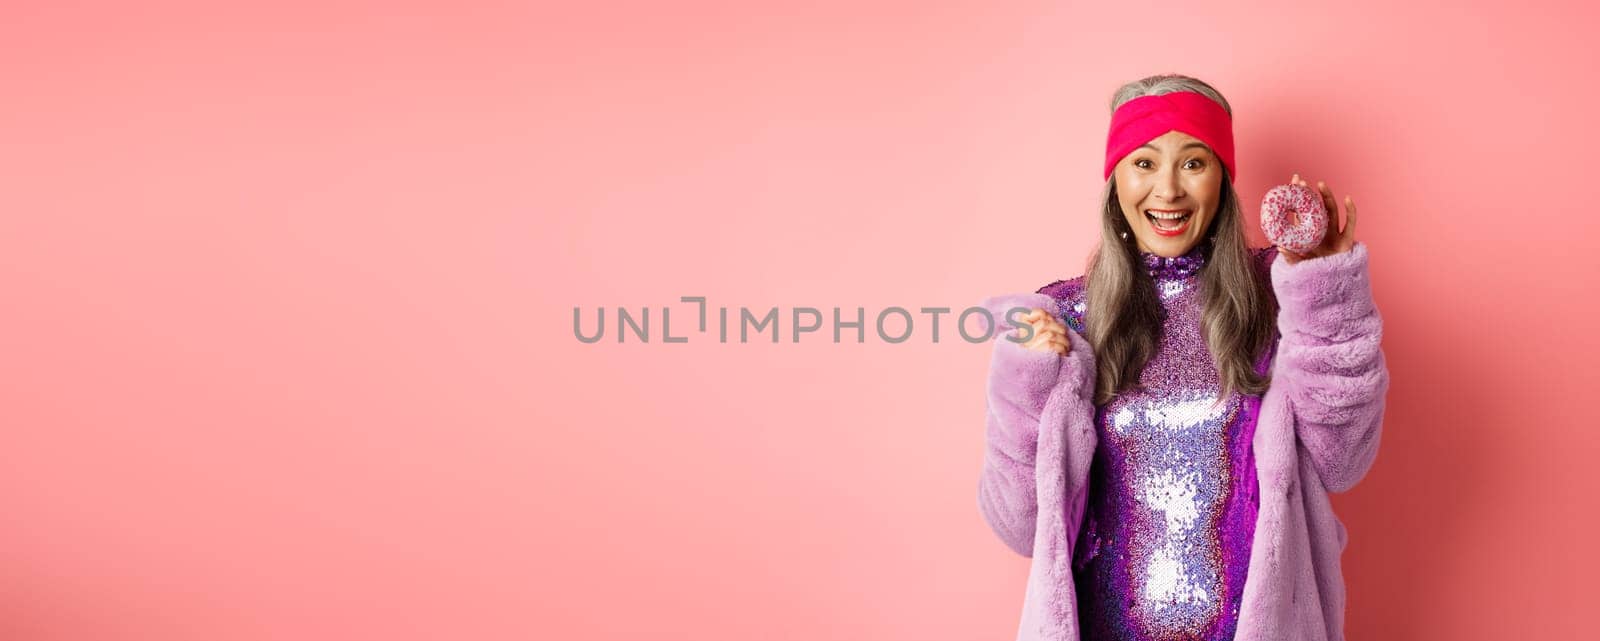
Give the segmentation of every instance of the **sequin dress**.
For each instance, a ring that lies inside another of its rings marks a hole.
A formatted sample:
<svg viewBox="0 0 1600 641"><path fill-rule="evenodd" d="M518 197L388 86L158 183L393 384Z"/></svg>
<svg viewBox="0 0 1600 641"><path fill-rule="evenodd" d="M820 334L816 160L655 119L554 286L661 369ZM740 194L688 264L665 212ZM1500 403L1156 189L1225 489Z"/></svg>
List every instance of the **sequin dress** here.
<svg viewBox="0 0 1600 641"><path fill-rule="evenodd" d="M1203 242L1185 256L1166 258L1147 253L1141 254L1165 311L1158 352L1141 373L1142 390L1126 393L1095 410L1099 442L1090 471L1088 508L1074 550L1073 567L1083 641L1225 641L1234 636L1259 502L1252 441L1261 397L1236 393L1219 400L1220 378L1202 336L1200 271L1210 250ZM1081 277L1041 288L1057 300L1067 324L1083 332L1084 295ZM1258 266L1270 260L1268 249L1254 251ZM1264 372L1270 352L1257 361L1257 370Z"/></svg>

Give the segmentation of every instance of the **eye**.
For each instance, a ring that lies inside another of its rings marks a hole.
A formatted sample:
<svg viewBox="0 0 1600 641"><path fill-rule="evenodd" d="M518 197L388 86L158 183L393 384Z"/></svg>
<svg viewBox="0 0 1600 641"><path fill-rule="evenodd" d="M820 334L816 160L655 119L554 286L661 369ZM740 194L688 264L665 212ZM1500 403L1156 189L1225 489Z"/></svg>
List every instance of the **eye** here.
<svg viewBox="0 0 1600 641"><path fill-rule="evenodd" d="M1146 159L1139 159L1134 162L1134 166L1144 169L1150 168L1147 165L1150 161Z"/></svg>
<svg viewBox="0 0 1600 641"><path fill-rule="evenodd" d="M1193 164L1192 169L1199 169L1204 167L1204 162L1198 159L1192 159L1185 165Z"/></svg>

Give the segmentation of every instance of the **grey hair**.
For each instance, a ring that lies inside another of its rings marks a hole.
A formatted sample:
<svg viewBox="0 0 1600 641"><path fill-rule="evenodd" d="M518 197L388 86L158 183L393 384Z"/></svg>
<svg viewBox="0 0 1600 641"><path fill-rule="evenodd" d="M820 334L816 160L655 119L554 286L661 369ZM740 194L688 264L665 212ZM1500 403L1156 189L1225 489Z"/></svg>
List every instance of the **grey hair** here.
<svg viewBox="0 0 1600 641"><path fill-rule="evenodd" d="M1178 92L1191 92L1203 95L1220 104L1228 114L1232 116L1231 107L1224 97L1212 86L1198 79L1178 74L1162 74L1148 77L1125 84L1114 93L1109 106L1112 112L1126 102L1140 97Z"/></svg>

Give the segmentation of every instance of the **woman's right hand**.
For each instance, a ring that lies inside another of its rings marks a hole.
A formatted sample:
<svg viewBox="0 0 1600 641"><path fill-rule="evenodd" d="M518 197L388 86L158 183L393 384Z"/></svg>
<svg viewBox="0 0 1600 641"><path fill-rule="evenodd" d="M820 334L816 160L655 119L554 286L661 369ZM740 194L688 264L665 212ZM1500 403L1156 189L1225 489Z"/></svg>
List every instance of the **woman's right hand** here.
<svg viewBox="0 0 1600 641"><path fill-rule="evenodd" d="M1065 326L1042 308L1033 308L1029 313L1018 318L1032 326L1033 337L1022 345L1026 348L1041 351L1052 351L1060 355L1066 355L1070 350L1069 335ZM1015 331L1014 336L1019 339L1025 335L1021 327Z"/></svg>

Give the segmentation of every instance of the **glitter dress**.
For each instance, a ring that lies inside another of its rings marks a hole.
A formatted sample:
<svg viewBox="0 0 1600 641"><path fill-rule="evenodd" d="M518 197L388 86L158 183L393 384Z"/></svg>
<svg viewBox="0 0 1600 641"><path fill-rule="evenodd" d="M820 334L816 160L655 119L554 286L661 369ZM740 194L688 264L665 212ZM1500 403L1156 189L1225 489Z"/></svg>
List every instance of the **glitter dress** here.
<svg viewBox="0 0 1600 641"><path fill-rule="evenodd" d="M1210 249L1202 242L1184 256L1168 258L1141 253L1164 309L1164 323L1157 353L1140 374L1141 390L1126 392L1096 410L1097 447L1089 474L1089 501L1082 530L1074 547L1073 569L1083 641L1226 641L1234 637L1259 501L1252 441L1261 397L1236 393L1219 400L1220 378L1202 337L1200 272ZM1082 333L1084 304L1083 277L1059 282L1039 290L1056 298L1066 323ZM1253 251L1258 266L1270 260L1269 249ZM1257 372L1264 372L1270 351L1257 361Z"/></svg>

